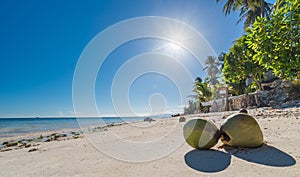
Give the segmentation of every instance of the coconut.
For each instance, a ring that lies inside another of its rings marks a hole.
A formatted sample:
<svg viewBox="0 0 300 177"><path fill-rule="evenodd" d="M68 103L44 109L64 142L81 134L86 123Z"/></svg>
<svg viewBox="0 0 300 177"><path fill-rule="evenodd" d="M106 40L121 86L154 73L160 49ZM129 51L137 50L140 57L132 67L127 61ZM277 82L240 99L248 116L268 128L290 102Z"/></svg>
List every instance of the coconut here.
<svg viewBox="0 0 300 177"><path fill-rule="evenodd" d="M221 126L220 130L221 132L221 140L224 144L235 147L242 147L249 148L258 147L262 145L263 143L263 135L260 127L258 123L255 118L247 114L243 113L238 113L230 116L225 120Z"/></svg>
<svg viewBox="0 0 300 177"><path fill-rule="evenodd" d="M219 130L214 123L208 120L200 118L195 118L197 119L192 119L190 120L184 125L183 130L183 134L186 141L191 147L198 149L208 149L212 147L217 144L218 140L220 137L220 132Z"/></svg>

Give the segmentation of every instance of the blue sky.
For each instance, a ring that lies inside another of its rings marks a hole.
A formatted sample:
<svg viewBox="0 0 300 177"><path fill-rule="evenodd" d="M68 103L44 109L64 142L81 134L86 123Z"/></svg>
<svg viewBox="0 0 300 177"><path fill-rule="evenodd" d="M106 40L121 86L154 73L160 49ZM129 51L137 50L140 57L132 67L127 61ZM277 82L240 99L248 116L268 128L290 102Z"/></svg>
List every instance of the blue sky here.
<svg viewBox="0 0 300 177"><path fill-rule="evenodd" d="M222 4L218 4L214 1L157 0L148 1L144 0L129 1L125 0L116 1L92 0L87 1L59 0L45 1L37 0L17 1L3 1L0 6L0 37L1 41L0 46L1 55L0 60L0 117L65 116L72 116L74 111L72 100L72 82L76 64L82 52L88 43L99 33L110 26L127 19L144 16L159 16L172 18L191 26L201 33L212 47L217 55L229 49L233 41L242 34L242 24L236 26L237 14L233 14L225 17L222 11ZM140 53L153 51L158 48L174 54L176 50L168 51L170 46L166 41L155 39L141 39L125 43L110 54L103 64L99 72L95 86L95 98L102 116L116 114L111 99L111 87L115 74L126 61ZM128 95L132 108L140 114L149 112L151 103L159 108L165 106L168 112L175 112L181 109L182 102L178 96L178 90L173 82L165 76L153 73L149 73L136 79L131 87ZM205 77L200 65L193 64L193 59L185 50L179 49L175 57L186 66L193 77ZM185 94L183 102L188 100Z"/></svg>

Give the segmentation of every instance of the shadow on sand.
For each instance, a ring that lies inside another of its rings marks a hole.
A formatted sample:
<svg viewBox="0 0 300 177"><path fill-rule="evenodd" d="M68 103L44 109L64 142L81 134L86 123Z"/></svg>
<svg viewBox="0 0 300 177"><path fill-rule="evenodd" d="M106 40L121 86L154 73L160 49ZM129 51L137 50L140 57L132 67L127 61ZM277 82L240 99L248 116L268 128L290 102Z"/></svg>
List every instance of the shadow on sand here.
<svg viewBox="0 0 300 177"><path fill-rule="evenodd" d="M230 164L231 160L231 156L230 154L215 150L192 150L185 155L185 163L190 167L196 170L203 172L210 172L210 173L214 172L218 172L226 169Z"/></svg>
<svg viewBox="0 0 300 177"><path fill-rule="evenodd" d="M265 144L261 146L261 147L253 149L241 150L234 148L228 147L224 147L227 152L237 157L247 161L250 162L256 163L268 166L281 167L291 166L295 164L296 164L296 160L293 157L286 153L272 146L270 146Z"/></svg>

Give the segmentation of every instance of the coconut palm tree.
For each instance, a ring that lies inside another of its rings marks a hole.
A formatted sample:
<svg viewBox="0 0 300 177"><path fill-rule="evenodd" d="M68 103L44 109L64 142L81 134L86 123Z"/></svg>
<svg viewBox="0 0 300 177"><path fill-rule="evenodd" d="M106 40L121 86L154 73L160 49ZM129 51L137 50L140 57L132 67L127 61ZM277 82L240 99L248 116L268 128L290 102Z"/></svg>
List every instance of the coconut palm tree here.
<svg viewBox="0 0 300 177"><path fill-rule="evenodd" d="M239 17L240 15L240 19L236 22L239 23L244 20L244 29L245 29L253 24L257 17L267 17L271 12L272 8L272 4L267 2L263 0L227 0L227 1L223 7L223 11L226 15L230 14L231 11L240 11ZM223 1L221 0L217 0L217 2Z"/></svg>
<svg viewBox="0 0 300 177"><path fill-rule="evenodd" d="M208 76L208 81L210 85L215 85L219 83L217 75L221 73L221 72L218 67L221 65L221 64L216 57L210 56L209 55L205 61L205 65L206 65L203 70L205 70Z"/></svg>
<svg viewBox="0 0 300 177"><path fill-rule="evenodd" d="M272 4L264 1L258 2L258 0L254 1L253 2L253 3L244 3L240 9L240 17L237 23L239 23L244 20L244 27L245 29L253 24L257 17L268 17L272 10Z"/></svg>
<svg viewBox="0 0 300 177"><path fill-rule="evenodd" d="M204 112L205 110L201 103L202 102L206 102L210 100L212 96L212 93L210 88L207 82L202 82L202 79L199 77L198 76L195 80L193 92L197 94L193 96L197 103L197 104L199 107L200 112Z"/></svg>
<svg viewBox="0 0 300 177"><path fill-rule="evenodd" d="M196 96L199 101L209 101L212 95L212 94L208 85L208 83L204 82L202 82L202 79L198 77L195 80L194 86L194 90L193 91L197 94Z"/></svg>

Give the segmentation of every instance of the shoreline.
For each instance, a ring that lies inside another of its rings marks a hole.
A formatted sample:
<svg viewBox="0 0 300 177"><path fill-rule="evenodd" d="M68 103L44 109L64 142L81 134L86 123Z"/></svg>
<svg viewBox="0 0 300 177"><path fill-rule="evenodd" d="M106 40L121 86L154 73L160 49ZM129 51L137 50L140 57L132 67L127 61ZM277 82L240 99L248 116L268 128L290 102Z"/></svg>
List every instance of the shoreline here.
<svg viewBox="0 0 300 177"><path fill-rule="evenodd" d="M248 113L253 116L256 117L263 132L266 143L261 147L253 149L221 147L222 143L220 142L210 150L195 150L189 146L184 142L173 148L174 142L183 140L182 129L184 122L179 122L180 117L160 119L152 122L148 122L140 121L126 124L116 125L104 128L99 128L99 131L87 131L82 133L80 138L63 139L67 137L59 137L55 140L47 142L38 143L39 145L27 148L23 147L9 151L0 152L0 176L119 176L255 176L298 176L300 173L300 167L299 163L300 159L300 139L299 135L300 131L300 107L280 109L264 108L249 109ZM219 127L227 116L238 111L231 112L217 112L205 114L200 114L186 115L186 121L198 116L211 119ZM148 144L141 150L137 144L135 149L127 148L121 142L121 140L131 143L153 143L161 148L154 148ZM166 153L161 156L148 161L135 162L129 159L138 157L142 158L153 157L158 153ZM170 141L165 141L162 137L170 135ZM108 136L112 132L119 137ZM166 148L174 149L166 152Z"/></svg>
<svg viewBox="0 0 300 177"><path fill-rule="evenodd" d="M0 138L0 153L2 152L32 147L40 145L39 143L54 141L70 140L71 139L83 138L83 134L86 133L96 132L107 131L109 127L115 126L119 126L124 125L130 123L128 122L123 122L119 123L112 123L104 125L97 126L93 126L82 128L76 128L64 129L53 131L47 131L32 133L30 133L18 136L6 137ZM132 121L134 122L129 122L131 123L135 123L140 121Z"/></svg>
<svg viewBox="0 0 300 177"><path fill-rule="evenodd" d="M138 121L127 122L111 123L102 125L85 127L83 128L72 128L68 129L54 130L44 131L32 133L28 133L21 135L0 138L0 153L2 152L14 150L36 146L40 145L39 143L54 141L70 140L71 139L83 138L85 133L89 133L107 131L109 127L125 125L126 124L133 124L143 122L143 120L136 120ZM239 111L226 111L222 112L216 112L193 114L179 116L163 118L163 119L177 119L182 116L188 119L196 117L208 118L212 120L214 123L218 122L222 119L224 119L228 116L234 113L236 113ZM297 109L297 107L277 109L270 107L262 107L260 108L248 109L248 113L258 119L265 114L261 113L263 112L269 116L280 115L286 115L289 109ZM162 118L155 118L155 120L162 119ZM220 116L216 119L215 116ZM5 146L6 143L9 146ZM300 107L299 110L300 113Z"/></svg>

